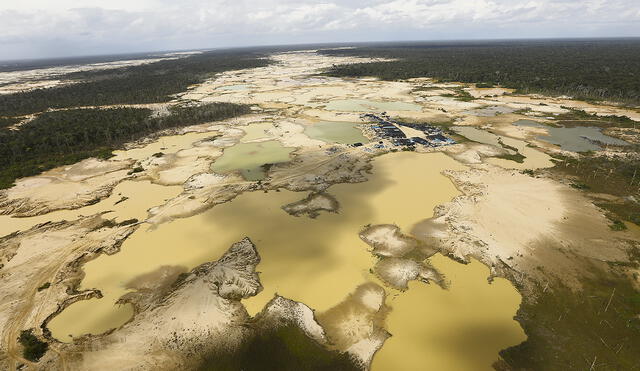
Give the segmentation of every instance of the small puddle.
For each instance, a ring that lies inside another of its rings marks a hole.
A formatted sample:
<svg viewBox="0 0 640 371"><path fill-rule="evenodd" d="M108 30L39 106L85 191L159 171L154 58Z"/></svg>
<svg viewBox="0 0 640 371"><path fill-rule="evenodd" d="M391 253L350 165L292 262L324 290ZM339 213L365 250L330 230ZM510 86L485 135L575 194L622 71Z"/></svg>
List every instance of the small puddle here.
<svg viewBox="0 0 640 371"><path fill-rule="evenodd" d="M389 102L360 99L344 99L342 100L334 100L329 102L325 107L326 110L335 111L350 111L357 112L380 111L421 111L422 107L420 105L406 102Z"/></svg>
<svg viewBox="0 0 640 371"><path fill-rule="evenodd" d="M492 363L498 360L500 350L520 343L527 339L521 327L513 318L517 311L521 301L520 293L505 279L496 277L490 285L487 281L490 269L474 259L466 266L438 254L429 259L432 265L444 274L451 287L446 291L436 285L413 281L409 285L409 290L386 299L391 311L386 320L387 329L392 335L373 358L372 371L400 370L493 370Z"/></svg>
<svg viewBox="0 0 640 371"><path fill-rule="evenodd" d="M321 140L328 143L348 144L359 143L366 143L370 141L363 135L361 130L358 128L356 123L324 121L322 122L315 123L305 128L304 133L311 138Z"/></svg>
<svg viewBox="0 0 640 371"><path fill-rule="evenodd" d="M262 165L286 162L291 161L290 154L296 149L291 147L284 147L279 141L271 140L271 141L248 143L240 143L225 149L222 156L215 160L211 167L212 172L223 173L239 170L243 177L247 180L253 181L263 179L266 175Z"/></svg>

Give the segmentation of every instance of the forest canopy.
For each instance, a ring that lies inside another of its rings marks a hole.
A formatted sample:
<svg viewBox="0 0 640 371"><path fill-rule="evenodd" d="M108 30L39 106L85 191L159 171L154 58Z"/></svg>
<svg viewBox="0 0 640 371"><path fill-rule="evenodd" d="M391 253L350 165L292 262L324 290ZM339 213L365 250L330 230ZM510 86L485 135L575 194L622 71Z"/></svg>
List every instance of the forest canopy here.
<svg viewBox="0 0 640 371"><path fill-rule="evenodd" d="M54 167L73 163L89 157L107 158L111 156L111 152L126 143L165 129L225 119L250 112L249 106L226 103L213 103L199 106L169 105L169 113L160 116L145 108L120 107L116 105L170 102L177 93L186 91L189 86L202 82L220 72L265 66L272 62L257 50L221 50L207 52L177 59L169 59L149 64L112 69L77 72L55 77L69 83L61 86L0 95L0 189L11 187L17 178L35 175Z"/></svg>
<svg viewBox="0 0 640 371"><path fill-rule="evenodd" d="M126 142L130 142L152 133L165 129L196 124L225 119L250 112L249 106L229 103L213 103L200 106L171 107L167 116L153 116L151 110L138 108L82 109L74 109L43 113L33 120L21 126L19 130L0 130L0 188L9 188L17 178L34 175L60 165L71 164L89 157L108 158L112 152Z"/></svg>
<svg viewBox="0 0 640 371"><path fill-rule="evenodd" d="M372 76L387 80L395 80L419 77L431 77L444 82L455 82L478 83L487 86L498 85L509 88L513 88L522 93L538 93L552 95L568 95L578 99L593 100L608 100L640 105L640 40L636 39L616 40L565 40L466 42L399 43L370 45L351 49L323 50L324 54L396 59L391 61L332 66L326 73L331 76L348 77Z"/></svg>
<svg viewBox="0 0 640 371"><path fill-rule="evenodd" d="M173 60L167 60L143 65L107 70L87 71L71 73L58 77L62 80L70 80L72 83L66 85L4 95L0 95L0 117L18 116L41 112L51 108L55 109L88 106L97 106L121 104L138 104L164 102L171 100L173 95L185 91L189 86L203 81L214 74L226 71L266 66L271 62L258 52L238 51L214 51Z"/></svg>

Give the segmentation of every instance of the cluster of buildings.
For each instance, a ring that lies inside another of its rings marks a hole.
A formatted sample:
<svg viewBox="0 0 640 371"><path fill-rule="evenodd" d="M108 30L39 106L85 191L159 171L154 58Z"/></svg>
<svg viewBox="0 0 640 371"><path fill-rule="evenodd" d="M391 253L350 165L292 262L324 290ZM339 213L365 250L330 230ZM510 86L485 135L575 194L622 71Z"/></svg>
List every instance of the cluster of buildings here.
<svg viewBox="0 0 640 371"><path fill-rule="evenodd" d="M394 146L413 146L417 144L432 147L437 147L446 145L455 144L454 140L445 136L442 129L428 124L418 124L406 123L391 119L386 113L378 114L369 114L362 114L362 118L370 123L370 128L378 139L384 139L389 140ZM408 137L400 127L403 126L421 132L424 136L414 136Z"/></svg>

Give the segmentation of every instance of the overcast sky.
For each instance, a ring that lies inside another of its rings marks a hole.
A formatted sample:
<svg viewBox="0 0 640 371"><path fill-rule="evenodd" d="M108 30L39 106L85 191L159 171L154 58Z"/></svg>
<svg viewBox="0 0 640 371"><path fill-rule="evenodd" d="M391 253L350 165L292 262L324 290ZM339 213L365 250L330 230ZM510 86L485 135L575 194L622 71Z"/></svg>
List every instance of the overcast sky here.
<svg viewBox="0 0 640 371"><path fill-rule="evenodd" d="M321 1L299 0L101 0L0 0L0 60L24 58L52 57L150 51L293 43L498 38L597 37L640 36L640 0L333 0Z"/></svg>

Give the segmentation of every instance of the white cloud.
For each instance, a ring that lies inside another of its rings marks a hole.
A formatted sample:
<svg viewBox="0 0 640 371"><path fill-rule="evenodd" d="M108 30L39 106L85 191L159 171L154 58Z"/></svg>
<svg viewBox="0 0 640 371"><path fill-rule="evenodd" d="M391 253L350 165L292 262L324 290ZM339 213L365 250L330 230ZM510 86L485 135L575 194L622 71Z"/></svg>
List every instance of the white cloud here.
<svg viewBox="0 0 640 371"><path fill-rule="evenodd" d="M307 0L181 0L112 0L108 1L90 0L32 0L0 5L0 59L140 51L146 50L199 48L299 42L359 41L413 39L609 36L640 36L640 3L636 0L350 0L311 1Z"/></svg>

